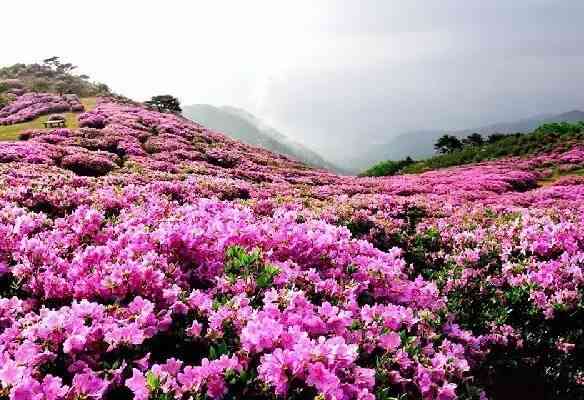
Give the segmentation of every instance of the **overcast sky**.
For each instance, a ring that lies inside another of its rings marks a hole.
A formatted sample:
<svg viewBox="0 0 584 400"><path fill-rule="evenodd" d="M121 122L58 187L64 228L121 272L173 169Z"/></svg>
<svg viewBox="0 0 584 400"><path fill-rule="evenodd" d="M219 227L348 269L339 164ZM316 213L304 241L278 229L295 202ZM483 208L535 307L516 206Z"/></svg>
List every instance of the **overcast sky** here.
<svg viewBox="0 0 584 400"><path fill-rule="evenodd" d="M367 141L378 142L407 130L433 128L469 128L538 114L584 108L584 0L297 0L291 1L261 0L71 1L62 0L40 1L2 1L0 65L39 61L54 54L81 67L79 71L106 83L116 91L139 100L161 93L175 94L185 104L204 103L242 107L271 123L284 133L302 141L336 159L349 148Z"/></svg>

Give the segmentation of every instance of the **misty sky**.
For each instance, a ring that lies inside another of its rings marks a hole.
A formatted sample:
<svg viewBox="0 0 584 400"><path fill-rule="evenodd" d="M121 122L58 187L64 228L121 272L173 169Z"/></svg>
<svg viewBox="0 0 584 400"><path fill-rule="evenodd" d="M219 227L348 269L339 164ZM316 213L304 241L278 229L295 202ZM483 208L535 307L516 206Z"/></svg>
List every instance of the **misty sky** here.
<svg viewBox="0 0 584 400"><path fill-rule="evenodd" d="M304 142L336 161L354 146L367 142L376 143L407 130L437 128L467 128L545 113L584 108L584 0L393 0L199 1L68 1L64 0L38 1L1 1L3 39L0 49L0 65L38 61L55 54L82 67L78 70L106 83L116 91L141 101L159 92L177 95L184 104L202 103L239 106L261 117L286 134Z"/></svg>

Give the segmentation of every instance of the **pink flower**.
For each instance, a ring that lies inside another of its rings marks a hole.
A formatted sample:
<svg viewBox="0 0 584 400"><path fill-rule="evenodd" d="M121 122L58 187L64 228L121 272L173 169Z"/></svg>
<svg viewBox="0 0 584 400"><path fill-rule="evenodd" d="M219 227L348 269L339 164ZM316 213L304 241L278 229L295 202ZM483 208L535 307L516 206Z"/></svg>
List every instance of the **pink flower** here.
<svg viewBox="0 0 584 400"><path fill-rule="evenodd" d="M379 343L381 347L388 351L393 351L397 349L400 345L401 344L401 340L400 335L394 332L390 332L390 333L383 335L379 338Z"/></svg>
<svg viewBox="0 0 584 400"><path fill-rule="evenodd" d="M357 396L357 400L375 400L375 396L373 392L372 394L368 389L364 389L360 391L359 392Z"/></svg>
<svg viewBox="0 0 584 400"><path fill-rule="evenodd" d="M100 378L92 371L87 371L74 376L72 384L72 389L75 393L86 396L90 398L97 399L101 398L103 394L108 387L108 382Z"/></svg>
<svg viewBox="0 0 584 400"><path fill-rule="evenodd" d="M63 344L63 349L64 353L78 352L82 351L84 347L86 342L86 338L82 335L75 334L68 337Z"/></svg>
<svg viewBox="0 0 584 400"><path fill-rule="evenodd" d="M276 394L280 395L284 395L287 393L289 381L288 374L297 375L303 371L303 365L301 360L299 354L289 350L284 350L277 348L272 353L262 356L260 364L258 368L259 375L262 380L274 386Z"/></svg>
<svg viewBox="0 0 584 400"><path fill-rule="evenodd" d="M354 380L356 385L360 387L365 388L372 390L375 385L375 369L356 367L354 370Z"/></svg>
<svg viewBox="0 0 584 400"><path fill-rule="evenodd" d="M1 277L6 274L9 270L8 266L4 261L0 260L0 277Z"/></svg>
<svg viewBox="0 0 584 400"><path fill-rule="evenodd" d="M242 347L248 351L260 352L264 350L272 348L273 344L277 342L283 330L282 324L269 317L261 317L256 320L251 321L242 329L241 337Z"/></svg>
<svg viewBox="0 0 584 400"><path fill-rule="evenodd" d="M437 400L452 400L457 398L455 391L457 385L450 383L445 383L439 390Z"/></svg>
<svg viewBox="0 0 584 400"><path fill-rule="evenodd" d="M227 387L224 380L222 376L216 375L212 375L208 378L207 382L207 394L213 399L221 398L227 391Z"/></svg>
<svg viewBox="0 0 584 400"><path fill-rule="evenodd" d="M315 386L321 393L328 393L337 390L340 384L340 381L338 377L324 366L321 362L319 362L309 365L308 370L307 384Z"/></svg>
<svg viewBox="0 0 584 400"><path fill-rule="evenodd" d="M142 372L134 368L132 377L126 380L126 385L134 394L134 400L147 400L149 396L149 390L147 387L147 382L145 377Z"/></svg>
<svg viewBox="0 0 584 400"><path fill-rule="evenodd" d="M142 358L134 361L134 363L139 369L143 371L147 369L149 365L149 361L151 354L152 353L148 353Z"/></svg>
<svg viewBox="0 0 584 400"><path fill-rule="evenodd" d="M62 380L58 377L54 377L51 375L47 375L43 380L41 385L41 389L44 395L44 400L55 400L59 399L64 398L68 391L68 386L62 384Z"/></svg>
<svg viewBox="0 0 584 400"><path fill-rule="evenodd" d="M195 320L192 324L186 331L187 335L194 337L198 337L201 335L202 329L202 324L199 322Z"/></svg>
<svg viewBox="0 0 584 400"><path fill-rule="evenodd" d="M29 379L20 383L12 388L10 392L10 400L36 400L42 398L42 393L39 393L40 389L40 384L36 381L32 379Z"/></svg>
<svg viewBox="0 0 584 400"><path fill-rule="evenodd" d="M6 360L0 369L0 380L4 386L10 386L14 385L23 378L25 371L25 366L18 366L14 361L10 360Z"/></svg>
<svg viewBox="0 0 584 400"><path fill-rule="evenodd" d="M202 385L206 376L205 371L203 371L201 367L185 366L184 371L178 374L178 381L183 387L183 391L191 391L198 392Z"/></svg>

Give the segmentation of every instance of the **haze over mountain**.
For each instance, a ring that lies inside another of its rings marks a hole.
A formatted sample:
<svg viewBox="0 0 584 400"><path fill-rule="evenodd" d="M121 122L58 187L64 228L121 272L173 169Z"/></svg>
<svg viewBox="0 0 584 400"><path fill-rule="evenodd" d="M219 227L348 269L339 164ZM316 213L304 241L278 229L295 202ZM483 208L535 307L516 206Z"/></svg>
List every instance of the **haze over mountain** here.
<svg viewBox="0 0 584 400"><path fill-rule="evenodd" d="M183 115L210 128L226 134L245 143L261 147L288 156L312 166L338 171L338 168L324 159L320 155L301 144L292 140L275 129L267 125L262 121L250 113L242 109L229 106L216 107L208 104L197 104L183 107Z"/></svg>
<svg viewBox="0 0 584 400"><path fill-rule="evenodd" d="M29 1L5 1L1 8L5 16L26 16L26 33L21 17L3 18L4 32L19 32L18 40L4 40L0 63L34 62L57 54L80 65L91 78L108 84L113 90L137 100L147 100L154 94L169 93L179 98L182 104L228 104L247 110L341 167L365 146L387 143L399 134L421 129L483 127L497 121L513 121L522 116L562 112L584 104L583 78L584 60L583 0L464 1L460 0L359 1L339 0L272 2L256 0L237 2L222 0L173 2L172 8L161 2L127 2L104 0L91 9L91 20L107 21L107 29L87 29L88 15L86 7L73 7L65 0L47 2L36 2L32 13ZM130 32L127 21L139 12L140 18L133 19ZM54 24L47 30L47 21L68 21ZM100 51L88 44L99 43Z"/></svg>
<svg viewBox="0 0 584 400"><path fill-rule="evenodd" d="M397 160L409 156L415 159L426 158L434 154L433 145L438 138L446 133L460 137L464 137L474 132L480 133L485 136L494 133L503 133L507 134L520 132L525 133L532 131L544 123L561 122L575 122L584 121L584 111L573 110L559 114L543 114L515 121L498 123L488 125L476 128L459 130L437 129L416 130L401 134L386 142L364 147L362 152L358 153L356 157L347 160L347 164L356 169L364 169L379 161L388 160Z"/></svg>

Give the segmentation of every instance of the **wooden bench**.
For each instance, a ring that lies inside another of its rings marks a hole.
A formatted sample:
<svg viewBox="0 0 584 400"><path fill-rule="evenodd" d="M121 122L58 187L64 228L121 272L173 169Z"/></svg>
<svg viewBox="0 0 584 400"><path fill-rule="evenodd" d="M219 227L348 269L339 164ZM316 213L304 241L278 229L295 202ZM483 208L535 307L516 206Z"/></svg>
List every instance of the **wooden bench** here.
<svg viewBox="0 0 584 400"><path fill-rule="evenodd" d="M45 128L52 128L63 127L63 129L66 125L64 120L54 120L52 121L45 121L44 124Z"/></svg>

